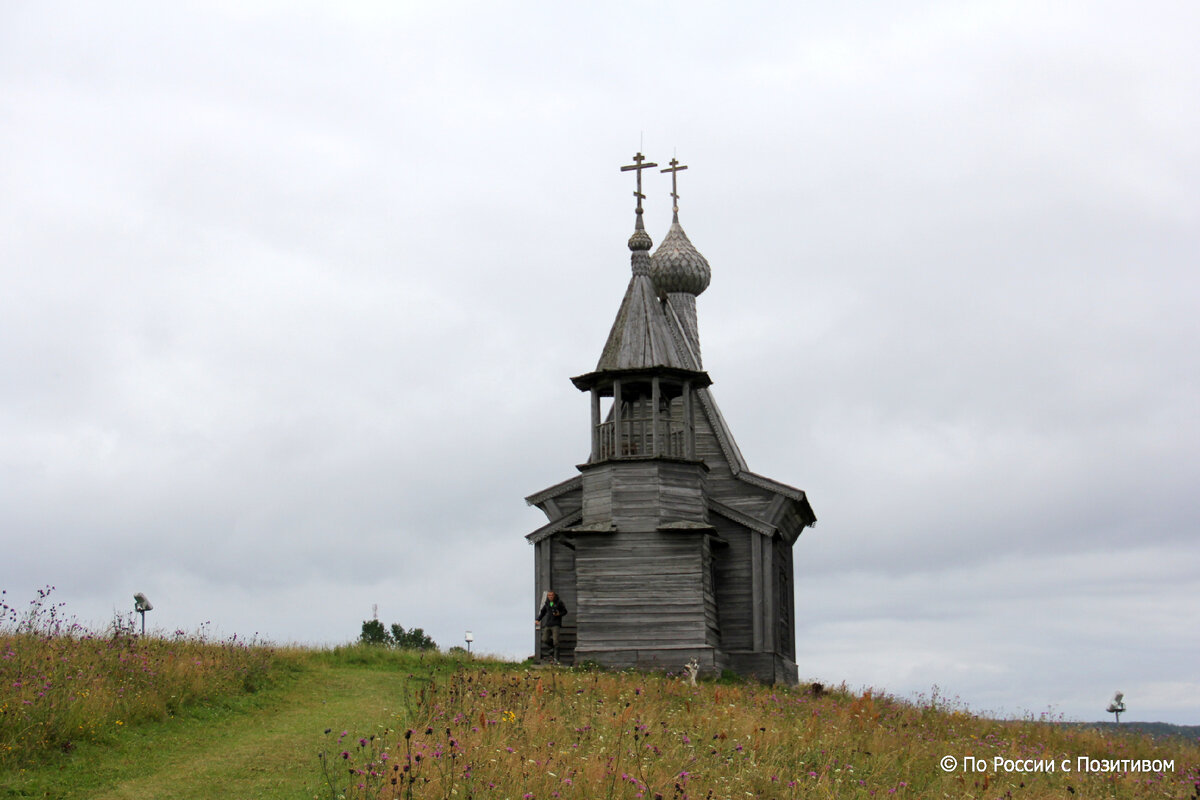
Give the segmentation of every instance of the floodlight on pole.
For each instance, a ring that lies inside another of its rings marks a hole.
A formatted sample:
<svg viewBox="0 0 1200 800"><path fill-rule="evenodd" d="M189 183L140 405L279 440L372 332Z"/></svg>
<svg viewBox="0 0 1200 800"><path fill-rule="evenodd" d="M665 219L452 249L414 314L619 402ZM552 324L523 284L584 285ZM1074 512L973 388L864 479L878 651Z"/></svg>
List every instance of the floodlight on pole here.
<svg viewBox="0 0 1200 800"><path fill-rule="evenodd" d="M474 640L472 631L465 631L465 640L467 645L467 649L468 655L471 651L471 645Z"/></svg>
<svg viewBox="0 0 1200 800"><path fill-rule="evenodd" d="M135 603L135 610L141 617L141 635L145 636L145 612L153 609L152 603L148 600L144 594L139 592L134 595Z"/></svg>
<svg viewBox="0 0 1200 800"><path fill-rule="evenodd" d="M1107 710L1108 713L1113 713L1116 718L1116 722L1119 723L1119 719L1120 713L1124 712L1126 709L1125 703L1123 701L1124 694L1118 690L1115 695Z"/></svg>

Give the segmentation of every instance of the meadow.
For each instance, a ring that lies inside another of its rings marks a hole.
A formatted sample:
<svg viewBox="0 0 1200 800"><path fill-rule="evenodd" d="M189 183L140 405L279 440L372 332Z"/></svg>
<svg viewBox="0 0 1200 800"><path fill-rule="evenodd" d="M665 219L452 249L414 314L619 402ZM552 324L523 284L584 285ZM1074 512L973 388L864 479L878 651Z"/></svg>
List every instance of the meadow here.
<svg viewBox="0 0 1200 800"><path fill-rule="evenodd" d="M0 645L0 797L178 798L226 796L278 798L457 798L705 800L720 798L1200 798L1200 747L1194 742L1061 726L1044 719L996 720L979 717L935 694L909 702L879 691L765 686L729 678L691 686L679 676L526 665L458 654L423 653L360 645L325 649L282 648L180 633L139 636L122 624L97 634L67 623L43 596L21 614L7 606Z"/></svg>
<svg viewBox="0 0 1200 800"><path fill-rule="evenodd" d="M149 637L136 635L132 619L116 620L104 632L94 632L64 616L61 604L52 601L53 587L46 587L23 610L8 604L6 595L0 595L0 767L33 763L52 750L69 754L79 743L109 740L123 728L172 717L183 708L255 691L286 672L289 659L269 646L239 640L235 637L214 643L201 631Z"/></svg>
<svg viewBox="0 0 1200 800"><path fill-rule="evenodd" d="M693 798L1001 798L1084 797L1125 798L1200 797L1200 751L1195 743L1066 728L1043 720L991 720L977 717L937 696L910 703L877 692L774 687L748 683L701 682L696 688L673 676L564 669L514 671L481 665L462 669L415 689L409 708L396 715L396 725L368 731L328 731L324 757L329 776L324 796L332 798L644 798L682 800ZM1173 762L1169 771L1100 770L1104 761ZM1020 771L1054 762L1055 772ZM957 766L945 770L942 758L953 755Z"/></svg>

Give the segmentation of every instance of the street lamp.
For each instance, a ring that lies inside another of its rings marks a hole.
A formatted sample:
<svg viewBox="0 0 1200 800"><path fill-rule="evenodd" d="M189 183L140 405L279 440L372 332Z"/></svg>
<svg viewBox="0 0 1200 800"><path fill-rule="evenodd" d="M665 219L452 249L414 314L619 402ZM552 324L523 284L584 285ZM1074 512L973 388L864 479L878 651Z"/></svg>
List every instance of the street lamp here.
<svg viewBox="0 0 1200 800"><path fill-rule="evenodd" d="M473 633L469 630L465 632L465 640L467 644L467 651L469 655L471 651L471 645L474 640Z"/></svg>
<svg viewBox="0 0 1200 800"><path fill-rule="evenodd" d="M1126 709L1125 703L1123 701L1123 692L1117 691L1113 700L1107 709L1106 709L1108 713L1114 713L1118 724L1120 713L1124 712Z"/></svg>
<svg viewBox="0 0 1200 800"><path fill-rule="evenodd" d="M135 610L141 617L141 635L144 636L145 632L145 612L153 609L153 606L143 593L139 593L134 594L135 604Z"/></svg>

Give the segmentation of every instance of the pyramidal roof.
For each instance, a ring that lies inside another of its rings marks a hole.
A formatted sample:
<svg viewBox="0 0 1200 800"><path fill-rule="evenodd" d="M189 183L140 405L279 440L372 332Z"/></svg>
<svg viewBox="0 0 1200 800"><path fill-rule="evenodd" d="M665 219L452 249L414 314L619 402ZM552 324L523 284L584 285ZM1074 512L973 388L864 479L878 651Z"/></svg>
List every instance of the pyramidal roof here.
<svg viewBox="0 0 1200 800"><path fill-rule="evenodd" d="M680 355L657 290L651 277L651 259L649 253L653 243L644 228L641 210L636 216L635 230L628 243L631 254L632 276L596 368L596 372L664 367L684 369L692 368Z"/></svg>

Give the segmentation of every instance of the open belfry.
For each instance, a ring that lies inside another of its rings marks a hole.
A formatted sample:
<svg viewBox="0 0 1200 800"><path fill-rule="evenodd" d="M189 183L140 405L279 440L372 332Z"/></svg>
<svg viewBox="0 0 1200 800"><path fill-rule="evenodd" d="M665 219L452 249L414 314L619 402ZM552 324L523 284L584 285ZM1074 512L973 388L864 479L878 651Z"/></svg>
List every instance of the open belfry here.
<svg viewBox="0 0 1200 800"><path fill-rule="evenodd" d="M656 251L643 223L642 171L659 166L638 153L622 171L633 171L637 177L635 227L629 240L633 274L595 369L570 380L591 398L591 453L577 475L525 498L545 513L550 522L526 537L535 547L535 614L547 591L554 590L568 611L562 622L559 659L565 663L595 662L608 667L679 670L692 659L709 675L727 669L768 682L797 682L792 548L803 530L816 522L805 492L750 471L713 397L701 357L696 302L711 280L710 265L689 240L679 221L678 173L687 168L674 159L661 172L671 174L675 218Z"/></svg>

